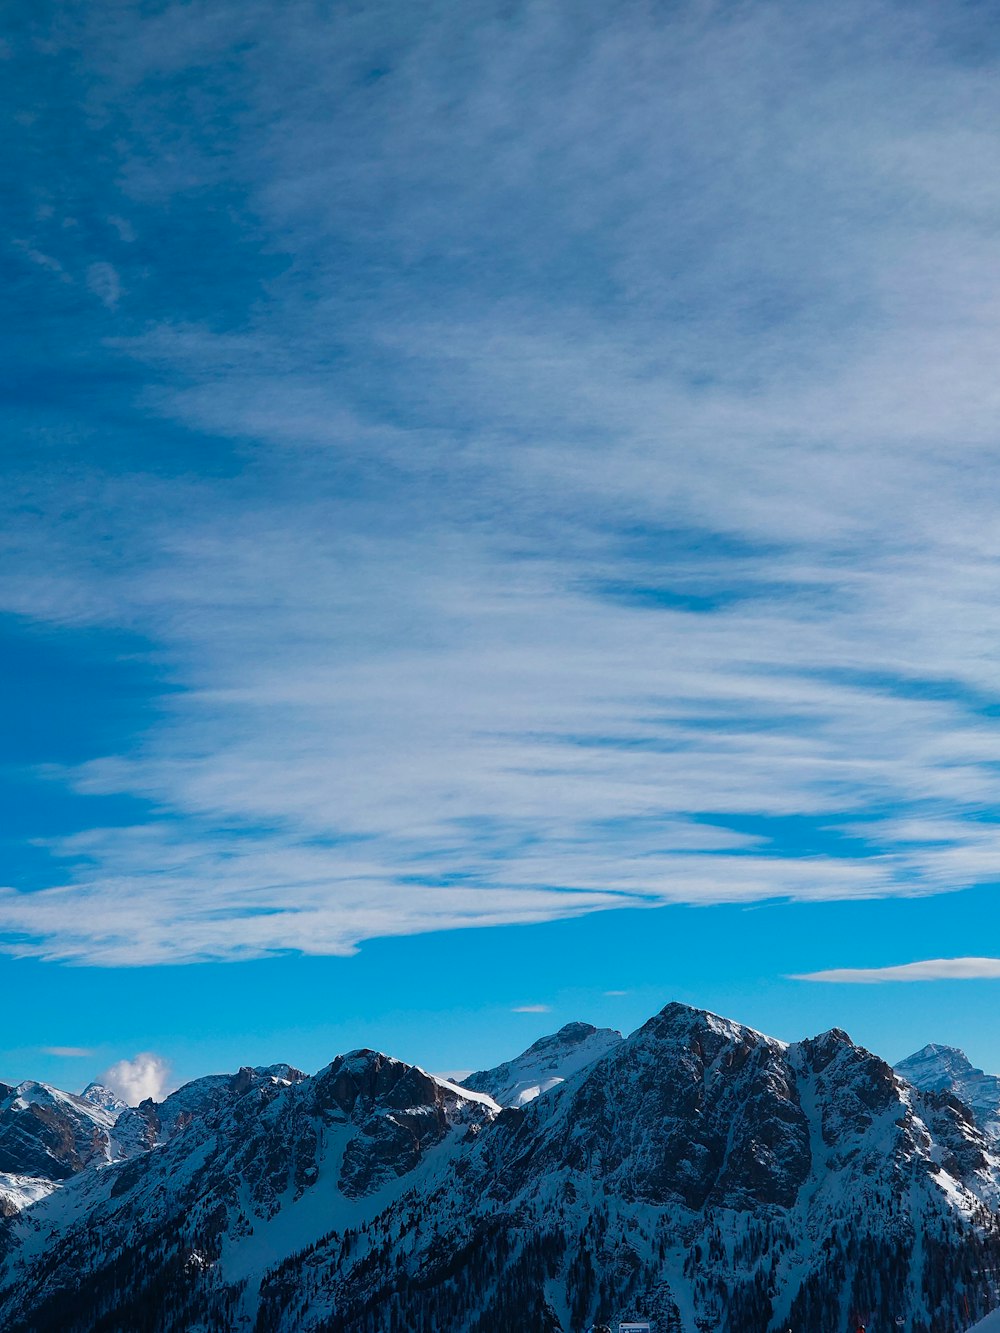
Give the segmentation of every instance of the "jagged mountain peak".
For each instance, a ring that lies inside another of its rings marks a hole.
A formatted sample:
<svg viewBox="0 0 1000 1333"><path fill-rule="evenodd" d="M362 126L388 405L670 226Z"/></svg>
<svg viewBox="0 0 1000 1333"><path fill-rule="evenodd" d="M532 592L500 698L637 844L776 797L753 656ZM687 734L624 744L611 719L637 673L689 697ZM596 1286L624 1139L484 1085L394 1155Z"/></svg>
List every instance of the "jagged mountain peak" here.
<svg viewBox="0 0 1000 1333"><path fill-rule="evenodd" d="M1000 1145L1000 1077L987 1073L973 1065L964 1052L956 1047L931 1042L896 1065L896 1072L909 1083L922 1090L949 1093L970 1108L977 1123L994 1145Z"/></svg>
<svg viewBox="0 0 1000 1333"><path fill-rule="evenodd" d="M787 1045L747 1025L717 1014L710 1010L677 1001L670 1001L656 1014L646 1021L628 1040L641 1039L642 1034L654 1034L659 1037L703 1031L712 1033L726 1040L749 1041L763 1040L781 1046Z"/></svg>
<svg viewBox="0 0 1000 1333"><path fill-rule="evenodd" d="M832 1046L838 1045L849 1046L855 1045L851 1037L843 1028L833 1027L809 1039L816 1045L821 1044Z"/></svg>
<svg viewBox="0 0 1000 1333"><path fill-rule="evenodd" d="M790 1045L704 1010L674 1002L628 1037L576 1023L536 1043L505 1068L582 1052L590 1058L545 1093L502 1113L488 1096L366 1047L345 1053L312 1077L287 1078L270 1065L194 1081L160 1103L122 1113L126 1124L147 1113L159 1135L133 1158L78 1173L34 1200L25 1188L0 1230L0 1326L10 1333L77 1333L154 1323L160 1333L224 1327L232 1333L350 1333L443 1326L479 1333L521 1326L552 1333L645 1316L666 1333L737 1333L842 1327L860 1309L873 1311L870 1326L962 1329L988 1311L997 1293L976 1276L1000 1271L1000 1228L991 1210L1000 1188L1000 1163L969 1114L949 1090L919 1091L837 1028ZM167 1134L171 1098L193 1114Z"/></svg>
<svg viewBox="0 0 1000 1333"><path fill-rule="evenodd" d="M796 1044L799 1049L805 1052L811 1065L818 1070L841 1058L871 1057L871 1053L856 1045L843 1029L834 1027L812 1037L806 1038Z"/></svg>
<svg viewBox="0 0 1000 1333"><path fill-rule="evenodd" d="M476 1102L495 1111L499 1109L489 1097L429 1073L417 1066L368 1048L361 1048L339 1056L310 1081L315 1093L346 1114L353 1115L359 1105L366 1114L374 1108L402 1110L419 1106L438 1107L450 1101Z"/></svg>
<svg viewBox="0 0 1000 1333"><path fill-rule="evenodd" d="M975 1067L963 1050L957 1047L938 1043L929 1043L897 1064L896 1069L913 1083L918 1076L924 1080L932 1078L940 1080L940 1087L947 1086L948 1080L973 1074L983 1074L982 1070Z"/></svg>
<svg viewBox="0 0 1000 1333"><path fill-rule="evenodd" d="M116 1117L126 1110L129 1105L118 1094L99 1082L93 1081L85 1087L80 1096L82 1100L86 1101Z"/></svg>
<svg viewBox="0 0 1000 1333"><path fill-rule="evenodd" d="M110 1134L118 1114L117 1109L35 1080L25 1080L15 1086L0 1085L0 1173L47 1182L63 1181L91 1164L106 1163L111 1157Z"/></svg>

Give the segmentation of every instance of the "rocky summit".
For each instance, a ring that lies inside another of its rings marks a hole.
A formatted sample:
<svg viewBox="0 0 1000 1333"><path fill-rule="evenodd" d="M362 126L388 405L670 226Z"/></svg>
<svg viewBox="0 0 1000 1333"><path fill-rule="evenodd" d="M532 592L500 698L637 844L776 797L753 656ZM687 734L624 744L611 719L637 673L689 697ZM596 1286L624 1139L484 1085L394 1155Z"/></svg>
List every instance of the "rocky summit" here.
<svg viewBox="0 0 1000 1333"><path fill-rule="evenodd" d="M370 1049L344 1054L310 1078L285 1065L198 1080L158 1103L123 1109L108 1094L76 1097L29 1083L0 1090L1 1198L0 1327L12 1333L153 1333L430 1333L441 1328L469 1333L576 1333L598 1323L647 1318L658 1333L821 1333L866 1324L918 1333L961 1333L998 1305L1000 1168L994 1137L948 1082L920 1088L837 1029L790 1045L704 1011L672 1003L628 1037L573 1023L516 1058L458 1085Z"/></svg>
<svg viewBox="0 0 1000 1333"><path fill-rule="evenodd" d="M975 1067L962 1050L953 1047L931 1043L896 1065L897 1072L916 1087L928 1090L946 1091L955 1095L971 1109L984 1132L995 1141L1000 1142L1000 1078Z"/></svg>

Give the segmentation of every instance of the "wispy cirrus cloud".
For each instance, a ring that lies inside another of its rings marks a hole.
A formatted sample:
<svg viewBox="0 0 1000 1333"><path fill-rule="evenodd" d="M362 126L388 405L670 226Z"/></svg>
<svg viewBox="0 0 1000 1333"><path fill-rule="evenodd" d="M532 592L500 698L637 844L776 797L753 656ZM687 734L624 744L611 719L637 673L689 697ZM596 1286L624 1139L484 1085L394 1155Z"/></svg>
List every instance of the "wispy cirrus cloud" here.
<svg viewBox="0 0 1000 1333"><path fill-rule="evenodd" d="M892 966L871 968L839 968L795 975L790 979L817 982L848 984L874 984L894 982L948 981L963 980L1000 980L1000 959L987 957L958 957L960 958L933 959Z"/></svg>
<svg viewBox="0 0 1000 1333"><path fill-rule="evenodd" d="M1000 285L991 262L998 176L986 167L1000 87L929 7L839 6L836 15L772 4L729 16L697 9L595 8L582 30L573 6L411 12L377 5L330 18L296 2L286 23L261 4L94 10L80 47L90 62L75 94L96 120L117 125L115 167L96 183L106 209L88 249L66 218L34 208L27 246L93 298L84 331L127 425L100 410L65 468L17 466L9 477L0 606L34 624L125 628L145 642L164 689L144 732L45 776L79 798L131 801L141 813L47 840L53 871L43 891L0 891L0 930L12 952L109 965L246 957L287 950L346 954L372 936L555 918L619 906L928 895L996 879L1000 858L995 592L1000 550L993 523ZM205 114L189 123L163 90L200 88Z"/></svg>
<svg viewBox="0 0 1000 1333"><path fill-rule="evenodd" d="M522 1014L542 1014L551 1012L551 1006L544 1004L529 1004L517 1006L512 1008L510 1012Z"/></svg>

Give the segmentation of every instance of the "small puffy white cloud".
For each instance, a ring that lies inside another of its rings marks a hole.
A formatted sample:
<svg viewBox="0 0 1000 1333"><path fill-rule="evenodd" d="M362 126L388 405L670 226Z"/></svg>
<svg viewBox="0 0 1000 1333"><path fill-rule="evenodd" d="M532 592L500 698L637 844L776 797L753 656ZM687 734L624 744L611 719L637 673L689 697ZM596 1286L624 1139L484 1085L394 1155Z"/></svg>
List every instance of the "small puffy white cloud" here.
<svg viewBox="0 0 1000 1333"><path fill-rule="evenodd" d="M511 1012L515 1013L530 1014L539 1014L551 1012L551 1006L543 1004L531 1004L513 1007Z"/></svg>
<svg viewBox="0 0 1000 1333"><path fill-rule="evenodd" d="M935 959L879 968L841 968L794 975L790 979L820 982L850 984L873 984L891 982L907 982L949 980L1000 979L1000 958L982 957L960 957L948 959Z"/></svg>
<svg viewBox="0 0 1000 1333"><path fill-rule="evenodd" d="M167 1061L155 1053L143 1052L130 1059L123 1059L112 1065L99 1076L98 1081L120 1096L130 1105L136 1105L148 1098L159 1102L169 1089L168 1083L170 1067Z"/></svg>

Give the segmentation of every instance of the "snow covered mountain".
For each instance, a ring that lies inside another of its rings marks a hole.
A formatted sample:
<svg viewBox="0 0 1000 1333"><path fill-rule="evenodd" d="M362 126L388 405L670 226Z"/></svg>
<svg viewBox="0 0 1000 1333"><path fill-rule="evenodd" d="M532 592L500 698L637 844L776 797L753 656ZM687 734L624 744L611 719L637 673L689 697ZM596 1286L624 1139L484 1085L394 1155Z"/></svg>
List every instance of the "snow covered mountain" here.
<svg viewBox="0 0 1000 1333"><path fill-rule="evenodd" d="M179 1130L221 1108L259 1081L287 1085L306 1076L286 1064L197 1079L168 1096L161 1104L148 1100L131 1108L116 1094L99 1083L91 1083L80 1095L64 1092L41 1082L26 1081L14 1087L0 1083L0 1216L9 1216L54 1190L58 1184L82 1171L146 1152L165 1142Z"/></svg>
<svg viewBox="0 0 1000 1333"><path fill-rule="evenodd" d="M55 1181L65 1179L95 1159L109 1160L110 1131L119 1113L86 1097L65 1093L44 1083L27 1081L13 1087L0 1083L0 1171L32 1175Z"/></svg>
<svg viewBox="0 0 1000 1333"><path fill-rule="evenodd" d="M554 1087L597 1059L623 1040L621 1033L611 1029L599 1029L587 1023L575 1022L566 1025L554 1034L541 1038L519 1056L490 1070L478 1071L462 1081L462 1087L488 1094L502 1106L521 1106Z"/></svg>
<svg viewBox="0 0 1000 1333"><path fill-rule="evenodd" d="M352 1051L308 1079L250 1069L182 1099L200 1108L152 1148L68 1175L43 1198L0 1222L0 1326L8 1333L84 1333L155 1328L156 1333L418 1333L446 1327L459 1333L566 1333L631 1317L651 1318L658 1333L827 1333L861 1314L872 1328L958 1333L990 1313L1000 1285L1000 1162L970 1112L949 1090L918 1090L838 1030L789 1045L708 1013L674 1004L539 1095L513 1108L373 1051ZM497 1088L518 1096L517 1078Z"/></svg>
<svg viewBox="0 0 1000 1333"><path fill-rule="evenodd" d="M90 1166L103 1165L112 1159L111 1133L124 1104L93 1084L80 1097L39 1082L26 1081L14 1086L0 1083L0 1216L8 1216L52 1191L58 1183Z"/></svg>
<svg viewBox="0 0 1000 1333"><path fill-rule="evenodd" d="M80 1095L83 1100L92 1104L115 1119L127 1108L127 1103L113 1091L102 1084L97 1082L91 1082Z"/></svg>
<svg viewBox="0 0 1000 1333"><path fill-rule="evenodd" d="M1000 1143L1000 1077L985 1073L973 1065L964 1052L957 1048L943 1045L930 1044L897 1064L896 1070L909 1082L920 1089L951 1092L973 1110L980 1127L994 1140Z"/></svg>
<svg viewBox="0 0 1000 1333"><path fill-rule="evenodd" d="M160 1146L194 1121L201 1121L219 1112L252 1088L264 1084L287 1086L306 1078L302 1072L285 1063L264 1067L242 1068L234 1075L209 1075L190 1082L170 1094L160 1103L145 1099L138 1107L125 1107L114 1125L114 1156L122 1158Z"/></svg>
<svg viewBox="0 0 1000 1333"><path fill-rule="evenodd" d="M218 1085L210 1102L181 1088L203 1108L160 1146L103 1170L79 1174L66 1188L6 1221L7 1262L0 1294L0 1326L5 1330L90 1330L109 1314L108 1328L254 1329L262 1278L277 1259L315 1243L335 1226L365 1227L413 1181L425 1190L442 1187L468 1139L500 1112L495 1103L374 1051L360 1050L341 1057L313 1077L293 1081L246 1070Z"/></svg>

